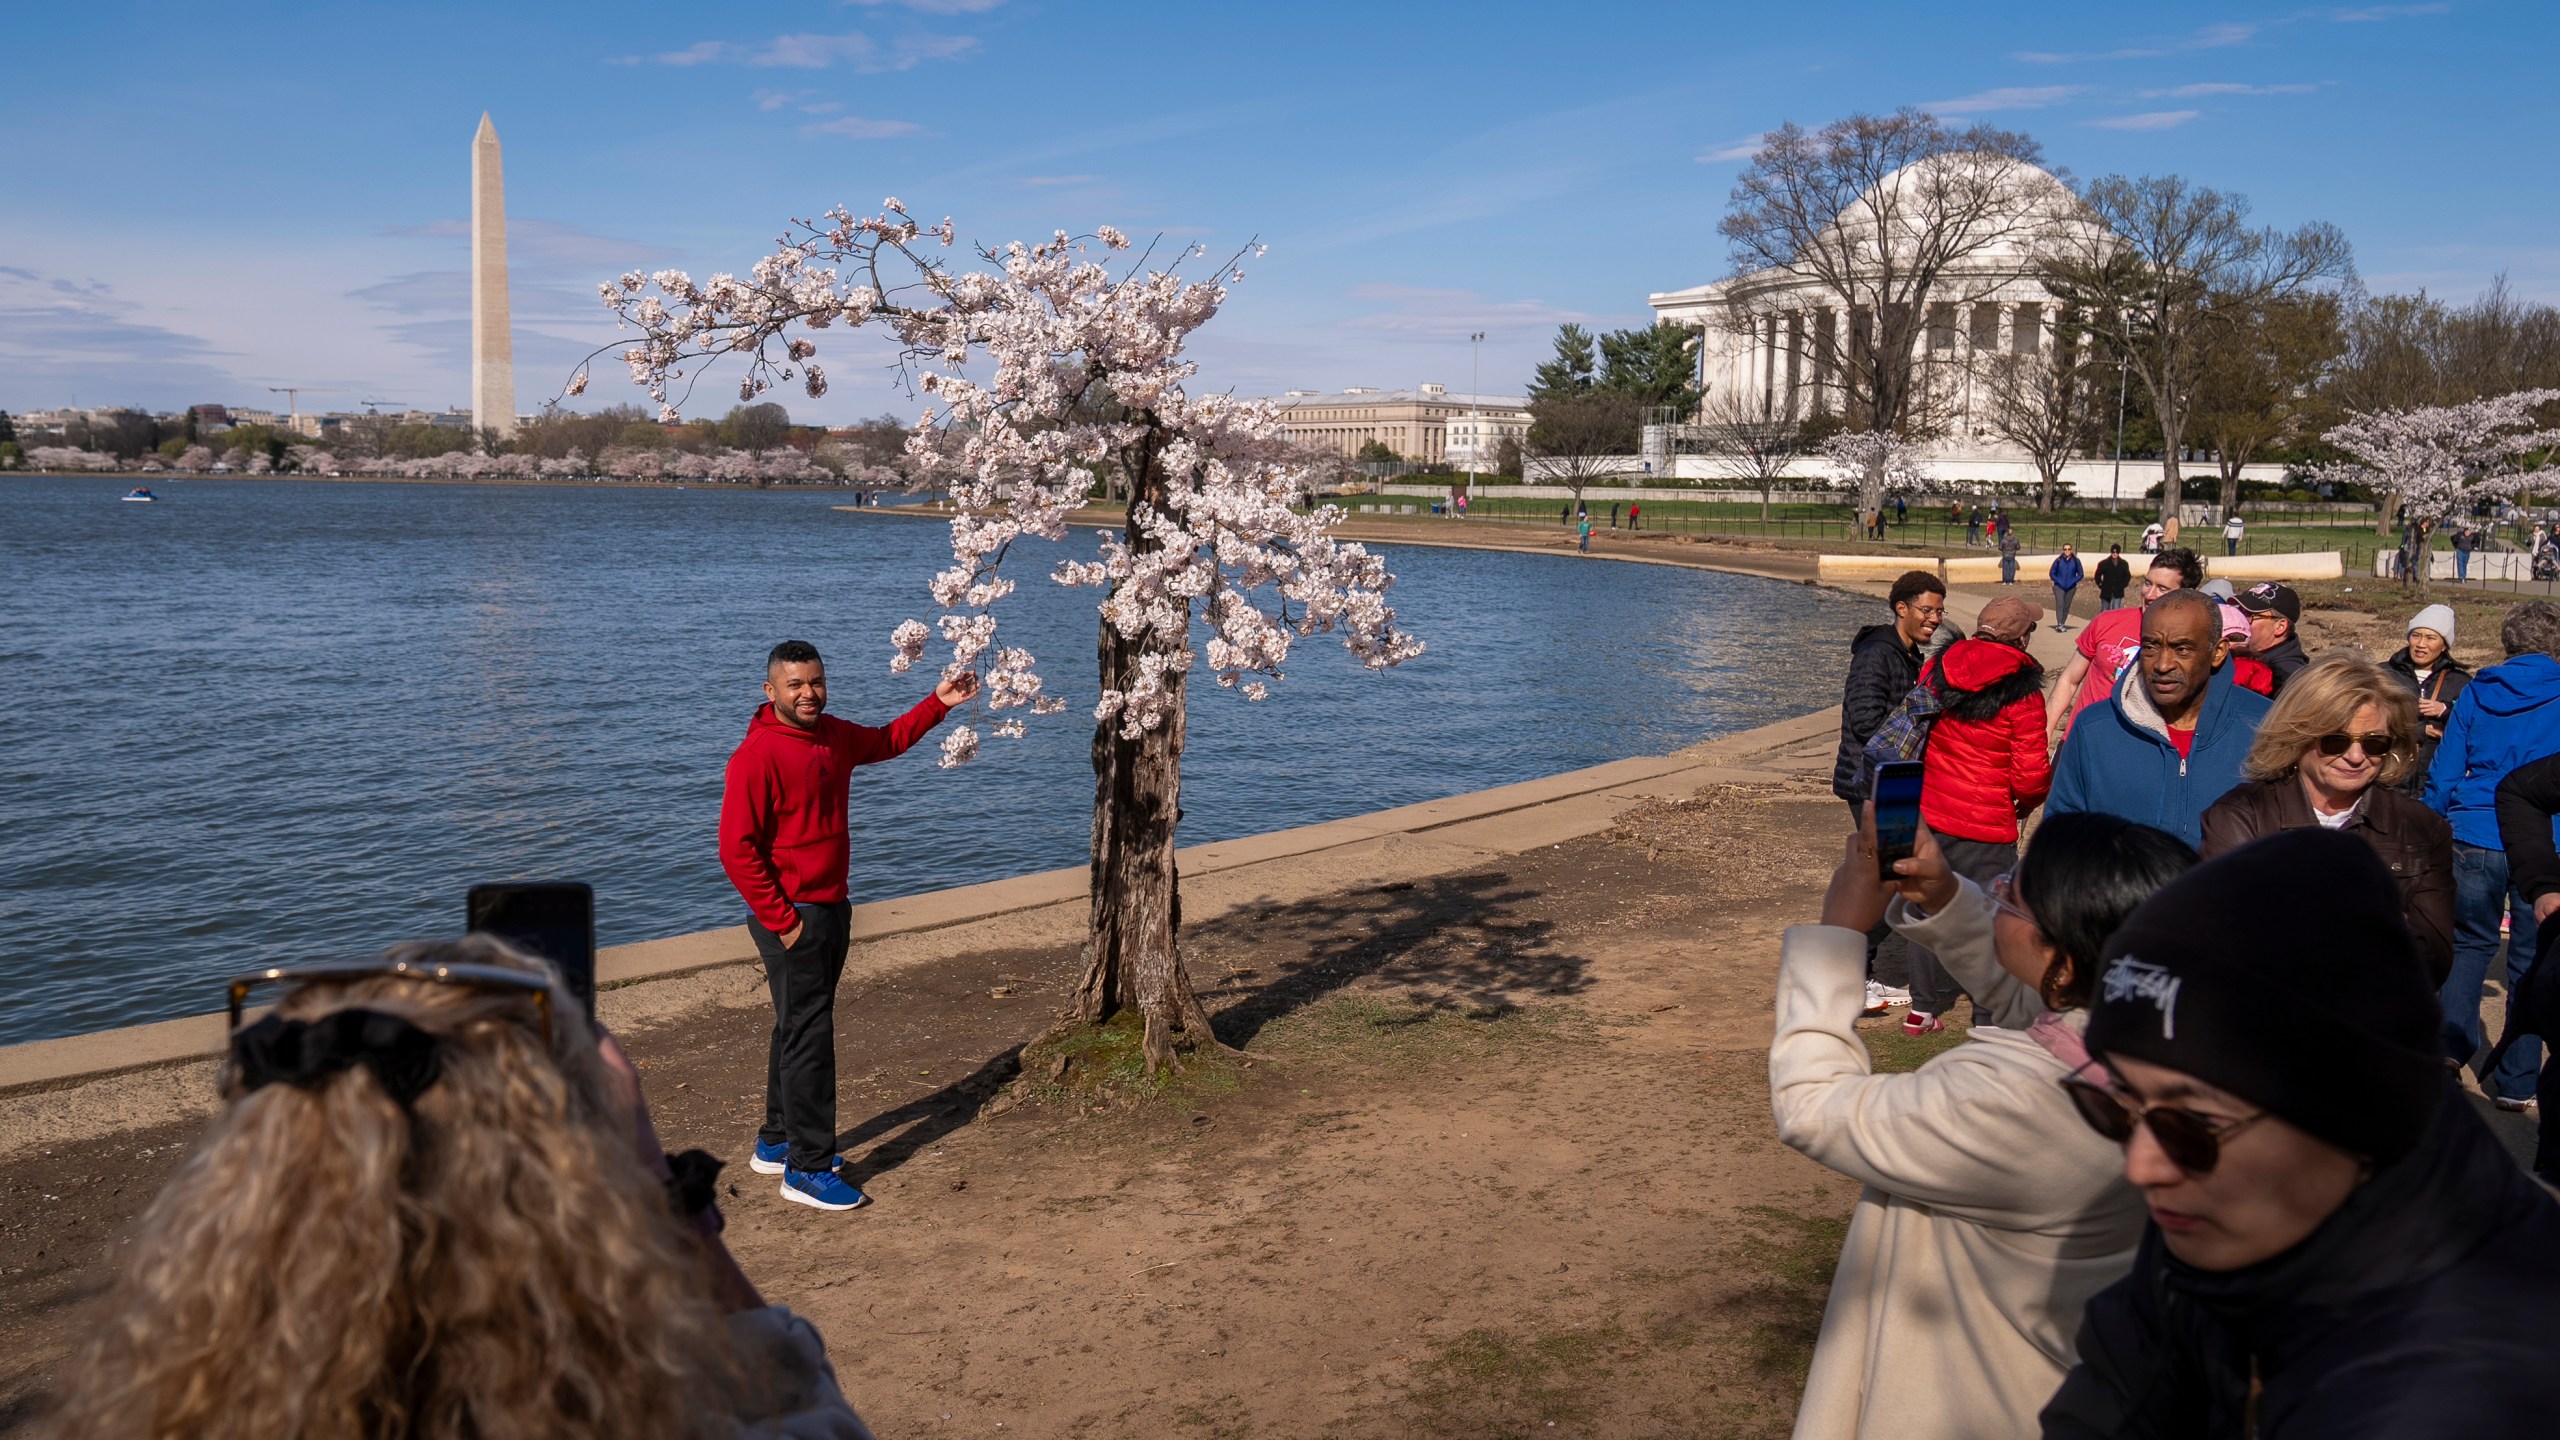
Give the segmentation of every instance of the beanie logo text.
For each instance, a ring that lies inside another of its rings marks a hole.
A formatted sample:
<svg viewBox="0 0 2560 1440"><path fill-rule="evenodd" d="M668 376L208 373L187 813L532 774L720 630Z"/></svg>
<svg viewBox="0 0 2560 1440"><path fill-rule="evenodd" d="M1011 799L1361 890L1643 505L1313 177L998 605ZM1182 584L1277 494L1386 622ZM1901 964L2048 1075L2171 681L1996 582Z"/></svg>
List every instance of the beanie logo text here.
<svg viewBox="0 0 2560 1440"><path fill-rule="evenodd" d="M2149 1001L2160 1011L2162 1039L2175 1039L2175 1004L2182 980L2164 967L2127 955L2114 962L2103 976L2103 1000L2110 1003L2129 1001Z"/></svg>

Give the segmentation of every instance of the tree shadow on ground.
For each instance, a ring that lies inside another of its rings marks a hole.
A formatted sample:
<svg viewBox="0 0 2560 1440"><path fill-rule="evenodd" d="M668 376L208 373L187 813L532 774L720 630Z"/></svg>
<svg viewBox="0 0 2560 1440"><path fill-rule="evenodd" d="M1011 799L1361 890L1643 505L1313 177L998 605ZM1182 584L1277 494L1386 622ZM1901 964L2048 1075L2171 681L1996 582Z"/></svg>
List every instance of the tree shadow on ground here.
<svg viewBox="0 0 2560 1440"><path fill-rule="evenodd" d="M1403 1000L1423 1009L1487 1018L1514 1010L1523 998L1564 998L1582 993L1591 984L1588 959L1555 949L1556 920L1526 915L1524 908L1547 893L1498 871L1384 884L1318 901L1248 905L1208 923L1184 928L1183 946L1192 977L1222 1042L1243 1050L1272 1023L1376 976L1392 980ZM975 1121L1002 1088L1020 1074L1025 1038L950 1085L867 1118L838 1136L845 1179L859 1188ZM853 1152L873 1140L881 1141L866 1155Z"/></svg>
<svg viewBox="0 0 2560 1440"><path fill-rule="evenodd" d="M1245 1049L1269 1024L1375 976L1393 980L1404 999L1425 1009L1491 1015L1514 1009L1522 998L1563 998L1583 993L1591 984L1588 958L1555 949L1556 920L1524 914L1526 904L1546 894L1501 872L1479 872L1387 884L1316 901L1246 908L1186 933L1185 948L1195 982L1225 1044ZM1217 975L1215 953L1243 947L1287 952L1293 939L1304 943L1304 959L1261 962Z"/></svg>

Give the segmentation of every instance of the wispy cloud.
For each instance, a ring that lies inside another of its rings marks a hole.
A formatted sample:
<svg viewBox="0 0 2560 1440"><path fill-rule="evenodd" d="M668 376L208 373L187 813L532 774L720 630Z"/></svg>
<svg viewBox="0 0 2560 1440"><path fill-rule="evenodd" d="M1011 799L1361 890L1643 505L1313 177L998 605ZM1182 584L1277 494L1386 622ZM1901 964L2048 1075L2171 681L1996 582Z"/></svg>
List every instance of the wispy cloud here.
<svg viewBox="0 0 2560 1440"><path fill-rule="evenodd" d="M129 393L138 378L161 386L216 387L230 378L217 362L232 357L198 337L144 320L145 307L119 297L113 286L94 280L72 280L14 266L0 266L0 370L26 379L41 375L55 405L75 394Z"/></svg>
<svg viewBox="0 0 2560 1440"><path fill-rule="evenodd" d="M1695 157L1697 163L1709 164L1748 160L1756 154L1767 139L1765 131L1741 139L1710 146L1707 150Z"/></svg>
<svg viewBox="0 0 2560 1440"><path fill-rule="evenodd" d="M1040 175L1021 177L1017 183L1029 188L1041 188L1084 185L1098 183L1101 177L1093 174L1067 174L1063 175Z"/></svg>
<svg viewBox="0 0 2560 1440"><path fill-rule="evenodd" d="M2310 83L2252 84L2236 82L2200 82L2169 88L2137 91L2141 98L2150 99L2225 96L2303 94L2315 92L2320 87Z"/></svg>
<svg viewBox="0 0 2560 1440"><path fill-rule="evenodd" d="M946 16L987 12L999 7L1005 0L845 0L849 4L870 8L893 6L921 13Z"/></svg>
<svg viewBox="0 0 2560 1440"><path fill-rule="evenodd" d="M1939 115L1961 115L2045 108L2080 94L2085 87L2068 85L2032 87L1999 87L1952 99L1925 102L1920 108Z"/></svg>
<svg viewBox="0 0 2560 1440"><path fill-rule="evenodd" d="M889 119L875 119L856 116L845 117L803 125L801 133L805 136L835 136L856 139L879 139L921 133L922 127L912 122Z"/></svg>
<svg viewBox="0 0 2560 1440"><path fill-rule="evenodd" d="M2259 23L2228 22L2205 27L2189 35L2165 40L2139 43L2105 51L2073 53L2049 52L2019 52L2012 57L2026 63L2049 64L2163 57L2202 50L2222 48L2243 44L2254 38L2265 27Z"/></svg>
<svg viewBox="0 0 2560 1440"><path fill-rule="evenodd" d="M2450 2L2406 5L2386 5L2300 11L2271 20L2256 22L2227 22L2210 25L2184 36L2135 43L2104 51L2071 53L2033 51L2013 53L2012 58L2026 63L2046 64L2160 58L2244 44L2271 29L2303 22L2368 23L2448 13L2453 8Z"/></svg>
<svg viewBox="0 0 2560 1440"><path fill-rule="evenodd" d="M2197 118L2201 112L2193 109L2149 112L2095 119L2085 123L2100 128L2130 131L2154 131L2174 128Z"/></svg>
<svg viewBox="0 0 2560 1440"><path fill-rule="evenodd" d="M2387 5L2360 7L2332 12L2327 18L2337 23L2371 23L2409 17L2449 13L2454 8L2449 2L2411 5Z"/></svg>
<svg viewBox="0 0 2560 1440"><path fill-rule="evenodd" d="M1380 333L1403 339L1461 343L1473 331L1523 331L1545 333L1564 323L1586 323L1601 317L1533 299L1491 300L1473 290L1419 287L1375 282L1356 286L1347 291L1348 298L1380 307L1342 322L1346 328Z"/></svg>
<svg viewBox="0 0 2560 1440"><path fill-rule="evenodd" d="M621 57L613 63L628 64L649 63L684 68L708 65L737 65L758 68L822 69L842 64L866 73L909 70L929 61L955 59L975 51L979 42L971 36L919 34L899 37L884 45L861 32L851 31L838 34L801 33L780 35L766 41L749 43L718 40L700 41L683 49L646 56Z"/></svg>

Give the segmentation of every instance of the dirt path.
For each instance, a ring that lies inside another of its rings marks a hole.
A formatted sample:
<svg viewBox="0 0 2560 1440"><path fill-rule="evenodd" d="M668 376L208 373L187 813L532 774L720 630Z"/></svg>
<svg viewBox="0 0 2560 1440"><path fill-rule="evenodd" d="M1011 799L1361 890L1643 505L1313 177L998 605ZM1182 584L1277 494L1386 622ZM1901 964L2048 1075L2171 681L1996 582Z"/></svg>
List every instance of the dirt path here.
<svg viewBox="0 0 2560 1440"><path fill-rule="evenodd" d="M1194 962L1225 1033L1253 1063L1143 1100L1092 1101L1092 1078L1127 1054L1107 1045L1008 1089L1019 1045L1039 1032L1073 976L1070 948L987 951L900 971L849 989L841 1004L848 1162L878 1203L847 1217L789 1207L740 1165L727 1176L731 1240L751 1276L826 1332L849 1391L884 1434L1268 1436L1783 1434L1852 1189L1775 1143L1766 1105L1764 1062L1777 931L1811 912L1832 857L1832 802L1810 778L1721 790L1632 812L1614 830L1471 871L1231 915L1193 930ZM1 1421L23 1419L78 1328L123 1226L183 1153L189 1122L15 1158L0 1169ZM662 986L667 1018L625 1026L669 1141L740 1157L760 1116L764 999L757 972L739 967Z"/></svg>

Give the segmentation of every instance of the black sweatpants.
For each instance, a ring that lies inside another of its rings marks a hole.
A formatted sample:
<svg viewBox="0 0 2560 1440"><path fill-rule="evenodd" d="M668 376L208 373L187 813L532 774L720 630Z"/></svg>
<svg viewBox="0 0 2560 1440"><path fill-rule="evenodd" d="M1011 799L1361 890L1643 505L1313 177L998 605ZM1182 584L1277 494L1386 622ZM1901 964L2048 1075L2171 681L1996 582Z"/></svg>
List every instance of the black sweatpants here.
<svg viewBox="0 0 2560 1440"><path fill-rule="evenodd" d="M809 1172L831 1168L836 1152L836 1060L833 1025L835 994L848 951L850 902L796 903L803 931L796 945L785 948L779 936L751 918L748 926L766 969L776 1019L769 1042L766 1118L758 1136L761 1144L789 1143L788 1167Z"/></svg>

